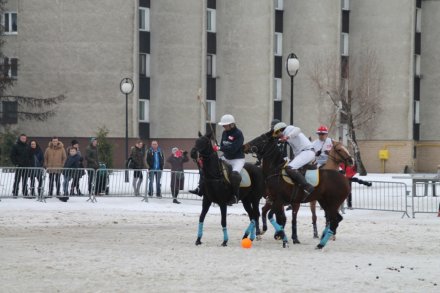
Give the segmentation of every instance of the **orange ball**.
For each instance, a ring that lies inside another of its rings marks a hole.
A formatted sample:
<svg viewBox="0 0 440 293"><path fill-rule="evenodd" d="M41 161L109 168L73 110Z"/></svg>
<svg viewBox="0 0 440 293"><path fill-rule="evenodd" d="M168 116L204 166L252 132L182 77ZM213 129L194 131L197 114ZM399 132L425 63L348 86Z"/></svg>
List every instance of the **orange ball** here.
<svg viewBox="0 0 440 293"><path fill-rule="evenodd" d="M241 245L242 247L247 249L252 247L252 242L249 238L246 238L242 239Z"/></svg>

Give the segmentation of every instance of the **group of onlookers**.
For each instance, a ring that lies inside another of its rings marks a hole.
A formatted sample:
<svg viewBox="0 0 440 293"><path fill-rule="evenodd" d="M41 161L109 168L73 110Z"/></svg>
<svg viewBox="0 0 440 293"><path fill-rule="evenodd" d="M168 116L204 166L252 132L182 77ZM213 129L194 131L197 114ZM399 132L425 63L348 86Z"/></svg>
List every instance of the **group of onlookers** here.
<svg viewBox="0 0 440 293"><path fill-rule="evenodd" d="M56 196L62 201L67 201L70 195L82 195L79 185L80 178L85 174L82 154L79 149L79 142L76 140L72 140L70 145L67 149L67 154L62 142L56 137L52 137L44 153L36 140L28 141L26 134L20 134L18 140L12 147L10 157L12 163L15 167L19 167L15 174L12 194L14 198L18 196L20 181L23 196L29 198L34 198L38 192L39 197L43 189L43 173L41 168L45 168L49 176L49 186L48 197L54 196L54 185L56 189ZM85 160L87 164L86 168L98 169L99 165L98 160L97 142L96 138L91 138L89 147L87 147ZM88 187L90 193L94 172L89 170ZM64 177L63 188L63 194L61 194L61 173ZM27 187L28 179L30 179L30 188ZM38 181L37 193L35 192L36 186L36 181ZM69 186L70 181L72 181L70 187Z"/></svg>
<svg viewBox="0 0 440 293"><path fill-rule="evenodd" d="M26 134L21 134L11 150L10 158L13 165L18 168L15 174L13 186L13 197L18 197L20 182L23 196L27 198L34 198L38 193L39 197L43 189L43 172L40 168L45 168L49 176L48 197L53 197L55 188L55 195L62 201L67 201L70 195L82 195L79 183L80 179L85 173L84 168L87 168L89 194L98 192L98 186L92 191L92 184L96 170L100 167L98 158L97 139L91 137L84 159L77 140L73 140L66 150L64 145L57 137L53 137L44 152L36 140L28 141ZM140 197L140 190L143 180L142 169L148 169L149 182L148 187L148 196L153 196L154 189L158 198L162 198L161 189L161 177L165 162L164 154L156 140L152 141L150 149L146 150L142 141L138 140L132 148L128 168L135 169L132 183L135 195ZM184 182L183 163L189 161L187 152L174 147L167 161L171 166L171 191L173 198L173 203L180 204L177 198L179 191L183 189ZM61 174L65 179L61 187ZM27 187L30 178L30 188ZM152 187L155 180L155 188ZM35 186L38 181L38 187Z"/></svg>

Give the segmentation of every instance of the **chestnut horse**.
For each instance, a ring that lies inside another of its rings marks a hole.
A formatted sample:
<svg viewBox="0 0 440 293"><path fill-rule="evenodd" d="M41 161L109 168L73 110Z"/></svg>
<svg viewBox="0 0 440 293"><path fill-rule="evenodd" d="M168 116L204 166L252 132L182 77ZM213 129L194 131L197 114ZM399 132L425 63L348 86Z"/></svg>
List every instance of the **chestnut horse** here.
<svg viewBox="0 0 440 293"><path fill-rule="evenodd" d="M333 146L328 155L328 159L326 163L319 169L326 170L339 170L339 164L348 162L353 160L348 150L340 143L332 140ZM297 204L292 205L292 236L291 236L293 244L298 244L300 243L299 239L297 235L297 214L300 207L300 203L295 203ZM313 238L319 238L317 230L316 202L316 200L310 202L310 209L312 213ZM272 205L268 200L262 209L263 234L267 229L267 214L270 210ZM279 221L277 218L277 223L284 227L286 219L284 215ZM273 218L273 212L270 212L269 218ZM279 235L275 234L275 238L279 239Z"/></svg>
<svg viewBox="0 0 440 293"><path fill-rule="evenodd" d="M199 132L199 138L196 140L194 148L202 161L202 171L203 181L202 186L204 193L202 204L202 211L199 218L199 223L197 239L195 243L197 245L202 244L201 240L203 233L203 225L205 217L212 203L218 204L221 212L221 224L223 231L223 239L222 246L227 246L228 239L228 235L226 223L227 213L227 204L232 198L232 189L226 178L224 173L223 162L218 156L217 152L213 150L213 135L209 133L203 136ZM252 164L246 163L243 168L249 173L250 183L245 187L240 187L239 196L246 211L250 219L250 223L244 234L243 238L249 237L253 241L256 235L260 234L258 223L259 219L259 202L264 193L264 179L262 169Z"/></svg>
<svg viewBox="0 0 440 293"><path fill-rule="evenodd" d="M311 170L308 172L315 172L319 179L319 183L315 188L314 192L305 198L304 190L296 185L286 181L284 177L290 177L282 172L286 164L282 154L277 146L277 139L272 136L272 130L252 140L244 145L244 149L246 153L252 152L262 159L262 167L265 180L267 197L272 204L272 209L281 223L285 223L284 205L291 204L293 207L303 202L309 202L317 200L325 212L327 222L329 223L323 231L320 243L316 247L320 249L324 247L328 241L336 232L338 225L342 218L338 210L340 206L348 196L350 189L348 182L344 175L338 172L337 168L330 162L328 166L317 170ZM353 164L353 158L344 156L346 149L339 143L336 142L330 153L328 158L339 158L343 160L348 164ZM288 242L283 226L277 223L273 218L269 220L274 227L276 232L283 240L283 247L286 247ZM292 209L292 236L296 231L296 218L295 209Z"/></svg>

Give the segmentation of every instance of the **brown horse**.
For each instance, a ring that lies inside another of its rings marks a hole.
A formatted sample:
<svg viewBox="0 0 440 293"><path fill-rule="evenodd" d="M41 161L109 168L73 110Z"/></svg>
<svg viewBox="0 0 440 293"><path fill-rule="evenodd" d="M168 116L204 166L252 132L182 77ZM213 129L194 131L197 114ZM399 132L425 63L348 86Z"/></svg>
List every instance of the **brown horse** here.
<svg viewBox="0 0 440 293"><path fill-rule="evenodd" d="M336 232L338 225L342 218L338 211L339 208L349 194L349 185L345 176L339 173L336 168L338 160L343 160L347 164L353 164L352 156L346 156L348 153L342 144L335 142L332 150L329 155L329 162L327 166L311 172L317 172L319 183L315 188L314 192L304 200L305 196L304 191L296 185L289 182L284 178L289 176L282 172L286 164L282 154L277 146L277 141L272 135L272 130L245 144L244 149L246 153L252 152L262 159L262 167L266 185L266 193L270 202L272 203L272 210L277 215L277 220L281 223L285 223L284 205L290 204L294 207L303 202L309 202L317 200L325 212L328 224L322 234L321 241L316 248L323 248L327 242ZM286 247L288 242L287 237L282 226L273 219L269 219L276 231L276 235L280 235L283 240L283 247ZM296 216L295 209L292 209L292 236L296 231Z"/></svg>
<svg viewBox="0 0 440 293"><path fill-rule="evenodd" d="M199 222L197 238L195 244L198 245L202 244L201 240L203 235L203 226L205 217L212 203L216 203L220 207L221 215L221 224L223 231L223 239L222 246L227 246L228 239L228 233L226 224L227 214L227 205L232 198L232 188L225 177L222 160L220 160L217 153L213 149L213 135L209 133L203 136L199 132L199 138L196 140L194 148L203 162L202 167L203 184L204 193L202 205L202 211L199 218ZM245 209L249 217L250 223L242 238L249 238L254 241L256 235L260 234L258 223L259 219L259 202L264 192L264 178L261 168L249 163L245 163L244 168L249 175L250 183L247 187L240 187L240 198Z"/></svg>
<svg viewBox="0 0 440 293"><path fill-rule="evenodd" d="M333 146L328 155L328 159L325 165L321 166L321 170L333 170L338 171L341 163L349 162L353 160L348 150L340 143L332 140ZM300 203L296 203L291 206L292 212L292 241L295 245L300 243L299 239L297 235L297 214L300 207ZM268 200L262 209L263 234L267 229L267 215L269 211L269 219L273 217L273 212L270 212L272 205L273 204ZM310 202L310 208L312 215L313 238L319 238L317 230L316 202L316 200ZM284 227L286 219L285 216L281 219L277 219L277 223ZM277 233L274 237L279 239L279 235Z"/></svg>

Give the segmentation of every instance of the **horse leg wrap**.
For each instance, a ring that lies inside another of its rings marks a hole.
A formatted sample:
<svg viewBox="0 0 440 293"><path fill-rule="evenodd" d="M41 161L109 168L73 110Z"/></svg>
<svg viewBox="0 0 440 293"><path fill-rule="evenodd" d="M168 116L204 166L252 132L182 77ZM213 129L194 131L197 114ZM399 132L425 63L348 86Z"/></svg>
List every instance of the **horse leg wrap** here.
<svg viewBox="0 0 440 293"><path fill-rule="evenodd" d="M203 233L203 222L200 222L198 226L198 232L197 236L200 238L202 237Z"/></svg>
<svg viewBox="0 0 440 293"><path fill-rule="evenodd" d="M226 242L228 241L228 235L227 228L225 227L221 230L223 230L223 234L224 240L223 238L224 242Z"/></svg>
<svg viewBox="0 0 440 293"><path fill-rule="evenodd" d="M321 235L321 239L323 239L329 229L329 225L327 225L324 229Z"/></svg>
<svg viewBox="0 0 440 293"><path fill-rule="evenodd" d="M250 226L252 226L252 227L250 231L250 239L253 241L255 239L256 235L256 227L255 220L252 220Z"/></svg>
<svg viewBox="0 0 440 293"><path fill-rule="evenodd" d="M322 247L324 247L328 241L334 234L334 232L329 229L328 229L326 233L322 239L321 240L319 244Z"/></svg>
<svg viewBox="0 0 440 293"><path fill-rule="evenodd" d="M283 230L283 227L278 224L274 218L272 218L271 217L270 222L273 226L277 233L278 232Z"/></svg>

